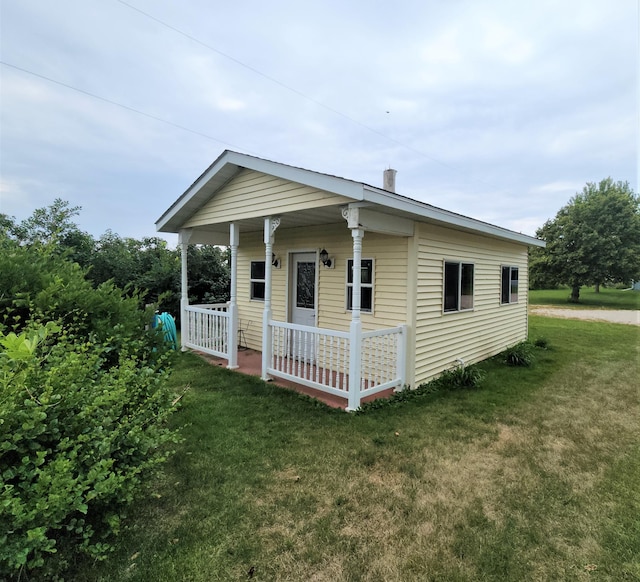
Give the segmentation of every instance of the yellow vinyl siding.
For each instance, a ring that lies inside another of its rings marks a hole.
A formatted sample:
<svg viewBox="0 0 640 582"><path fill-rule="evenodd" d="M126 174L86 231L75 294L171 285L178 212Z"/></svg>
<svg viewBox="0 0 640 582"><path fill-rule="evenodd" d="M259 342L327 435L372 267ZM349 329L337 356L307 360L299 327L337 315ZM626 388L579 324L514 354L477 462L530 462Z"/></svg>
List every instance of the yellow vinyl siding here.
<svg viewBox="0 0 640 582"><path fill-rule="evenodd" d="M342 196L313 188L247 169L243 169L229 183L224 186L193 216L184 224L184 228L188 228L253 218L259 218L273 214L275 208L279 214L308 209L348 203L350 200Z"/></svg>
<svg viewBox="0 0 640 582"><path fill-rule="evenodd" d="M527 248L521 245L425 224L421 224L417 230L418 261L417 272L415 348L415 385L423 383L454 364L460 358L466 363L473 363L496 354L513 344L526 338L527 330ZM472 311L443 313L443 265L445 260L474 263L474 306ZM501 265L519 266L519 300L517 304L500 305Z"/></svg>
<svg viewBox="0 0 640 582"><path fill-rule="evenodd" d="M352 236L345 222L339 224L306 228L278 229L275 233L273 251L281 261L281 268L273 270L272 312L274 320L287 321L288 294L289 252L317 252L324 247L335 262L335 268L327 269L318 261L318 296L317 327L348 332L352 313L346 310L346 273L347 259L352 257ZM374 258L374 313L361 313L364 331L393 327L407 321L407 289L406 284L408 268L407 239L367 232L363 239L363 258ZM238 309L241 325L250 320L250 328L245 334L249 348L260 350L262 343L261 336L264 301L250 301L249 275L251 260L264 260L264 246L261 233L241 236L238 252Z"/></svg>

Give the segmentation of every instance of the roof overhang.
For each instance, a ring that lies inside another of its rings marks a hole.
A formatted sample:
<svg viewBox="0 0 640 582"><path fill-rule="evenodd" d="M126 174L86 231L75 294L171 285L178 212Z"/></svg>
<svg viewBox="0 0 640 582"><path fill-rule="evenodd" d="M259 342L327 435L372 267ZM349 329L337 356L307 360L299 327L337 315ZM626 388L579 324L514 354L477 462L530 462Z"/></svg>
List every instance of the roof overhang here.
<svg viewBox="0 0 640 582"><path fill-rule="evenodd" d="M368 210L362 214L371 222L370 229L385 233L385 217L389 235L411 236L412 230L407 222L413 220L435 224L525 245L544 247L546 243L542 240L436 207L398 194L346 179L226 150L176 201L156 222L156 229L160 232L180 232L186 222L243 168L256 171L339 195L351 200L350 205L355 205ZM339 206L309 210L283 217L282 227L306 226L313 224L326 224L342 220ZM191 243L228 245L229 224L225 223L196 228L191 231ZM262 227L262 220L256 219L239 223L241 231L259 231Z"/></svg>

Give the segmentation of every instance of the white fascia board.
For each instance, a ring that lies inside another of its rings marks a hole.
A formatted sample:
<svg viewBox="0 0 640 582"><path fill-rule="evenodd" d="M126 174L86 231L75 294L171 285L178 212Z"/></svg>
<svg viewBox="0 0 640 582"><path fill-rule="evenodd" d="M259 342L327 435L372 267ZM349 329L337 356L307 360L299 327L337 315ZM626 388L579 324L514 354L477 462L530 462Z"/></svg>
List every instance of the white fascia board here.
<svg viewBox="0 0 640 582"><path fill-rule="evenodd" d="M162 232L175 232L175 229L164 230L168 223L178 214L185 209L203 187L228 164L227 155L234 152L225 151L196 180L163 214L156 222L156 230ZM228 168L234 173L237 169Z"/></svg>
<svg viewBox="0 0 640 582"><path fill-rule="evenodd" d="M454 227L531 246L546 246L545 242L539 239L487 223L442 209L402 196L385 191L374 189L370 187L364 187L365 200L384 206L412 214L416 216Z"/></svg>

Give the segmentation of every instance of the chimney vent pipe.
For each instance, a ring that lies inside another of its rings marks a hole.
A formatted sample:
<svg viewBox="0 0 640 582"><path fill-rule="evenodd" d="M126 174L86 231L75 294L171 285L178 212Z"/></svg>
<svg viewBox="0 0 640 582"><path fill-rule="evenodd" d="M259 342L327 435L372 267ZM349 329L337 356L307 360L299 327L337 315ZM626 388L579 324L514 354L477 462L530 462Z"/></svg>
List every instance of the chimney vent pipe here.
<svg viewBox="0 0 640 582"><path fill-rule="evenodd" d="M393 169L385 169L383 175L383 189L391 192L395 193L395 180L397 171Z"/></svg>

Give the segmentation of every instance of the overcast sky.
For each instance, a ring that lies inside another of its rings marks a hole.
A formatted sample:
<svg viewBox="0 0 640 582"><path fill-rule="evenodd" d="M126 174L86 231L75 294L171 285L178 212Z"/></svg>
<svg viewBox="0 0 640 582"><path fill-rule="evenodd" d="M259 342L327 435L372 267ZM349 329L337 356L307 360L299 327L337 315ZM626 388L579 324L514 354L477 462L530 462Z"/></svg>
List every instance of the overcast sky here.
<svg viewBox="0 0 640 582"><path fill-rule="evenodd" d="M380 186L385 167L397 169L397 193L530 235L587 183L607 177L627 181L638 191L638 0L357 0L212 2L208 0L1 0L0 211L22 219L59 197L82 207L79 226L97 237L109 228L122 236L154 236L155 221L225 148Z"/></svg>

